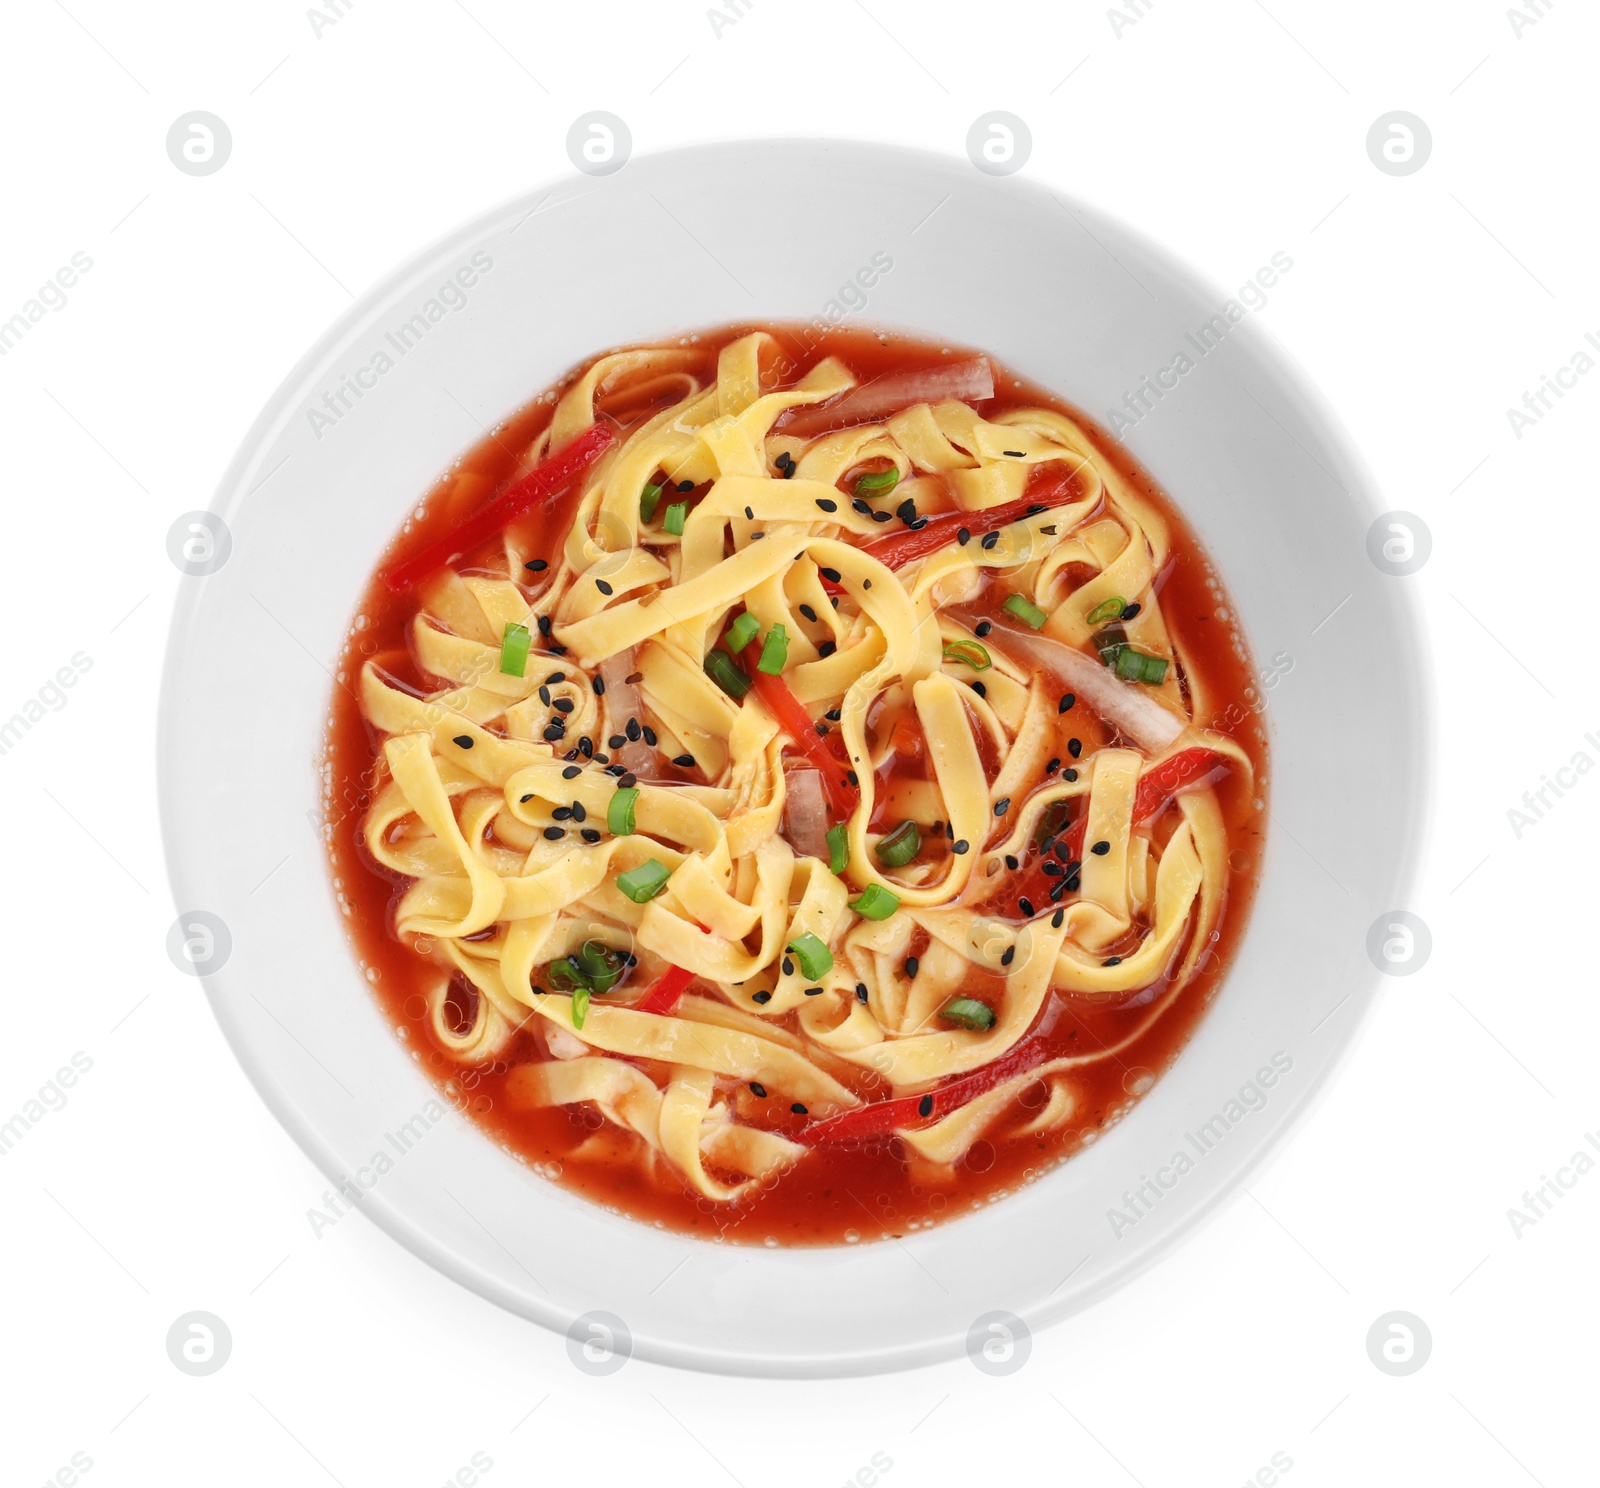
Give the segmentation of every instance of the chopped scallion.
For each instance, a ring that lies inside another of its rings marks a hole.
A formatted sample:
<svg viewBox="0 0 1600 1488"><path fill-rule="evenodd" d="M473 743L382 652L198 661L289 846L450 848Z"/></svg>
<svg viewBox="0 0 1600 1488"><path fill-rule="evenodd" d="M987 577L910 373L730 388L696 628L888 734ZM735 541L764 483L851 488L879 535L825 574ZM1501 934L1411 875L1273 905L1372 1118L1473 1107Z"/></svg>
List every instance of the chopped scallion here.
<svg viewBox="0 0 1600 1488"><path fill-rule="evenodd" d="M571 1011L574 1027L580 1030L584 1027L586 1017L591 997L591 992L589 988L581 985L574 989L571 995Z"/></svg>
<svg viewBox="0 0 1600 1488"><path fill-rule="evenodd" d="M826 975L833 968L833 957L826 944L812 932L805 932L789 943L787 949L791 951L799 965L802 975L810 981L816 981Z"/></svg>
<svg viewBox="0 0 1600 1488"><path fill-rule="evenodd" d="M609 801L607 811L607 829L614 836L632 835L636 828L635 809L640 793L637 787L618 788Z"/></svg>
<svg viewBox="0 0 1600 1488"><path fill-rule="evenodd" d="M714 649L706 655L703 666L706 673L732 700L741 701L750 688L751 682L749 678L724 651Z"/></svg>
<svg viewBox="0 0 1600 1488"><path fill-rule="evenodd" d="M782 623L773 625L766 638L756 668L765 675L780 675L787 660L788 636Z"/></svg>
<svg viewBox="0 0 1600 1488"><path fill-rule="evenodd" d="M1114 665L1116 675L1125 679L1157 686L1164 681L1168 666L1167 660L1144 653L1125 645L1117 653Z"/></svg>
<svg viewBox="0 0 1600 1488"><path fill-rule="evenodd" d="M944 644L942 651L943 660L962 663L977 671L989 669L992 664L992 659L987 649L977 641L964 639Z"/></svg>
<svg viewBox="0 0 1600 1488"><path fill-rule="evenodd" d="M1035 630L1042 629L1048 618L1046 612L1024 596L1014 593L1006 599L1003 606L1005 610Z"/></svg>
<svg viewBox="0 0 1600 1488"><path fill-rule="evenodd" d="M512 622L505 625L503 635L499 666L500 673L519 678L524 677L531 646L531 634L528 626Z"/></svg>
<svg viewBox="0 0 1600 1488"><path fill-rule="evenodd" d="M668 505L663 522L663 530L670 535L679 536L683 535L688 506L687 502L676 502Z"/></svg>
<svg viewBox="0 0 1600 1488"><path fill-rule="evenodd" d="M643 488L640 501L640 516L642 521L648 522L653 519L664 488L660 483L648 483Z"/></svg>
<svg viewBox="0 0 1600 1488"><path fill-rule="evenodd" d="M892 467L887 470L865 473L856 480L854 487L855 494L859 496L883 495L893 490L899 479L898 467Z"/></svg>
<svg viewBox="0 0 1600 1488"><path fill-rule="evenodd" d="M857 899L850 902L848 907L864 919L879 921L886 919L896 912L900 905L899 897L877 884L869 884Z"/></svg>
<svg viewBox="0 0 1600 1488"><path fill-rule="evenodd" d="M739 655L757 635L760 627L759 622L754 615L747 611L742 613L731 622L726 633L724 643L728 651L735 656Z"/></svg>
<svg viewBox="0 0 1600 1488"><path fill-rule="evenodd" d="M1089 624L1099 624L1106 621L1120 619L1125 608L1125 601L1120 597L1113 596L1104 601L1091 610L1086 618Z"/></svg>
<svg viewBox="0 0 1600 1488"><path fill-rule="evenodd" d="M829 850L829 861L830 871L836 875L842 875L846 870L849 860L849 846L846 825L839 823L830 828L826 834L826 840Z"/></svg>
<svg viewBox="0 0 1600 1488"><path fill-rule="evenodd" d="M985 1003L976 999L957 996L940 1009L940 1017L974 1031L980 1031L991 1027L995 1021L995 1011Z"/></svg>
<svg viewBox="0 0 1600 1488"><path fill-rule="evenodd" d="M882 838L876 845L875 851L880 861L887 867L901 867L912 861L920 851L921 843L920 831L915 821L904 820L893 832Z"/></svg>
<svg viewBox="0 0 1600 1488"><path fill-rule="evenodd" d="M616 879L617 889L635 903L644 904L662 892L670 877L670 870L654 858L620 875Z"/></svg>

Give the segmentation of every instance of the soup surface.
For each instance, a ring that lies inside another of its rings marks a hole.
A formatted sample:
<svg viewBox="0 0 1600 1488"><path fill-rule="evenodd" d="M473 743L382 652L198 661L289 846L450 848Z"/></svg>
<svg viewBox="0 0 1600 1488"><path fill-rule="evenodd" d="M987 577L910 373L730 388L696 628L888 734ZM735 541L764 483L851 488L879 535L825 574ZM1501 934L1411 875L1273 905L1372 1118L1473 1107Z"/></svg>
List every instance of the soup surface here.
<svg viewBox="0 0 1600 1488"><path fill-rule="evenodd" d="M740 1243L848 1243L903 1235L967 1212L1037 1179L1121 1118L1175 1057L1219 987L1251 902L1265 826L1264 696L1220 577L1173 505L1115 442L1080 413L986 357L890 333L777 325L727 329L597 356L499 426L415 504L361 600L333 694L324 778L330 870L356 953L400 1040L453 1102L538 1174L648 1223Z"/></svg>

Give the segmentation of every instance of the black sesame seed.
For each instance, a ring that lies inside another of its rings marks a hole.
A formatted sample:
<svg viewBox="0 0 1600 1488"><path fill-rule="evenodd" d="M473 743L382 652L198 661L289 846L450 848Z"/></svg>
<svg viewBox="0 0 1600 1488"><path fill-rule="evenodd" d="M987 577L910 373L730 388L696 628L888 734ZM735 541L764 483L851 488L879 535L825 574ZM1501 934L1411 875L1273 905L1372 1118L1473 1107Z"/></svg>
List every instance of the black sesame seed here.
<svg viewBox="0 0 1600 1488"><path fill-rule="evenodd" d="M645 743L654 748L658 743L658 738L653 729L648 726L644 726L641 731Z"/></svg>
<svg viewBox="0 0 1600 1488"><path fill-rule="evenodd" d="M781 962L782 971L784 975L792 975L794 968L793 962L790 958L786 957Z"/></svg>
<svg viewBox="0 0 1600 1488"><path fill-rule="evenodd" d="M829 596L829 602L832 609L837 610L839 605L839 596Z"/></svg>
<svg viewBox="0 0 1600 1488"><path fill-rule="evenodd" d="M1051 919L1052 928L1060 928L1064 921L1065 908L1058 908L1053 915Z"/></svg>
<svg viewBox="0 0 1600 1488"><path fill-rule="evenodd" d="M1005 865L1009 870L1014 871L1019 867L1019 860L1015 855L1007 854L1004 859Z"/></svg>
<svg viewBox="0 0 1600 1488"><path fill-rule="evenodd" d="M887 522L893 520L893 514L886 511L878 511L874 510L872 514L872 521L880 523Z"/></svg>
<svg viewBox="0 0 1600 1488"><path fill-rule="evenodd" d="M572 819L580 823L586 820L587 814L586 809L581 802L575 802L571 805Z"/></svg>
<svg viewBox="0 0 1600 1488"><path fill-rule="evenodd" d="M1069 768L1063 771L1063 779L1069 782L1076 782L1079 778L1079 773L1077 769Z"/></svg>
<svg viewBox="0 0 1600 1488"><path fill-rule="evenodd" d="M552 643L547 649L549 654L559 656L567 654L568 648L563 645Z"/></svg>
<svg viewBox="0 0 1600 1488"><path fill-rule="evenodd" d="M849 783L853 786L859 787L859 778L855 770L847 770L846 777Z"/></svg>
<svg viewBox="0 0 1600 1488"><path fill-rule="evenodd" d="M754 520L753 508L747 505L744 509L744 514L747 520Z"/></svg>
<svg viewBox="0 0 1600 1488"><path fill-rule="evenodd" d="M642 733L641 726L636 718L630 718L625 727L626 738L631 742L636 742L640 740Z"/></svg>
<svg viewBox="0 0 1600 1488"><path fill-rule="evenodd" d="M952 852L957 855L965 855L969 850L969 843L964 839L955 841L952 847Z"/></svg>
<svg viewBox="0 0 1600 1488"><path fill-rule="evenodd" d="M565 834L562 828L552 826L544 829L543 834L546 840L554 841L562 839Z"/></svg>
<svg viewBox="0 0 1600 1488"><path fill-rule="evenodd" d="M808 997L816 996L822 994L824 990L822 987L812 987L804 989L804 995Z"/></svg>
<svg viewBox="0 0 1600 1488"><path fill-rule="evenodd" d="M1068 740L1068 751L1070 756L1075 759L1080 758L1082 751L1082 741L1075 737Z"/></svg>
<svg viewBox="0 0 1600 1488"><path fill-rule="evenodd" d="M808 1114L807 1108L803 1103L796 1102L791 1105L790 1109L792 1113L801 1115Z"/></svg>
<svg viewBox="0 0 1600 1488"><path fill-rule="evenodd" d="M993 808L993 814L997 817L1003 816L1009 808L1011 801L1009 797L999 799L994 805Z"/></svg>
<svg viewBox="0 0 1600 1488"><path fill-rule="evenodd" d="M528 793L521 796L519 799L519 804L525 804L534 798L533 793Z"/></svg>
<svg viewBox="0 0 1600 1488"><path fill-rule="evenodd" d="M537 617L537 627L541 636L547 637L551 634L552 622L548 615L541 615Z"/></svg>
<svg viewBox="0 0 1600 1488"><path fill-rule="evenodd" d="M629 685L634 685L639 683L643 680L643 676L642 672L636 671L631 673L625 678L625 682Z"/></svg>
<svg viewBox="0 0 1600 1488"><path fill-rule="evenodd" d="M862 585L864 590L870 590L872 586L872 580L863 578Z"/></svg>
<svg viewBox="0 0 1600 1488"><path fill-rule="evenodd" d="M571 699L565 698L556 699L553 705L556 710L562 714L569 714L574 710L575 704Z"/></svg>
<svg viewBox="0 0 1600 1488"><path fill-rule="evenodd" d="M767 1092L764 1086L758 1082L749 1082L749 1088L754 1095L763 1099L767 1097Z"/></svg>
<svg viewBox="0 0 1600 1488"><path fill-rule="evenodd" d="M596 587L602 595L608 596L612 596L614 592L613 586L607 581L600 579L596 579Z"/></svg>
<svg viewBox="0 0 1600 1488"><path fill-rule="evenodd" d="M541 702L548 706L551 704L551 695L548 686L542 684L538 689L537 694Z"/></svg>
<svg viewBox="0 0 1600 1488"><path fill-rule="evenodd" d="M466 734L453 737L453 742L462 749L471 749L474 745L474 741L472 737Z"/></svg>
<svg viewBox="0 0 1600 1488"><path fill-rule="evenodd" d="M609 737L607 742L610 749L615 750L619 750L624 747L628 741L625 735L615 734Z"/></svg>
<svg viewBox="0 0 1600 1488"><path fill-rule="evenodd" d="M992 622L983 619L975 628L975 633L979 638L986 637L993 629Z"/></svg>
<svg viewBox="0 0 1600 1488"><path fill-rule="evenodd" d="M573 779L578 777L582 772L581 767L574 765L563 770L562 775L563 779Z"/></svg>
<svg viewBox="0 0 1600 1488"><path fill-rule="evenodd" d="M625 767L619 764L608 764L604 772L616 777L620 777L625 771Z"/></svg>
<svg viewBox="0 0 1600 1488"><path fill-rule="evenodd" d="M826 640L818 644L818 650L819 656L825 658L835 654L837 647L836 643L832 640Z"/></svg>
<svg viewBox="0 0 1600 1488"><path fill-rule="evenodd" d="M637 779L636 775L629 771L625 770L623 774L618 777L620 786L625 789L632 788L637 785Z"/></svg>
<svg viewBox="0 0 1600 1488"><path fill-rule="evenodd" d="M924 1095L919 1102L918 1111L920 1116L925 1117L931 1115L933 1107L933 1098L931 1093Z"/></svg>
<svg viewBox="0 0 1600 1488"><path fill-rule="evenodd" d="M792 462L783 469L783 478L786 479L792 478L796 472L797 466Z"/></svg>
<svg viewBox="0 0 1600 1488"><path fill-rule="evenodd" d="M818 617L814 609L807 604L800 604L799 611L803 617L813 622L817 621Z"/></svg>
<svg viewBox="0 0 1600 1488"><path fill-rule="evenodd" d="M1073 708L1077 699L1073 692L1064 693L1058 703L1058 714L1063 714Z"/></svg>
<svg viewBox="0 0 1600 1488"><path fill-rule="evenodd" d="M1058 839L1055 835L1047 836L1041 843L1040 848L1041 852L1048 853L1055 845Z"/></svg>
<svg viewBox="0 0 1600 1488"><path fill-rule="evenodd" d="M860 498L854 498L851 502L852 508L862 515L871 516L873 509L866 501Z"/></svg>
<svg viewBox="0 0 1600 1488"><path fill-rule="evenodd" d="M1007 947L1000 959L1001 966L1009 966L1013 961L1015 953L1015 945Z"/></svg>
<svg viewBox="0 0 1600 1488"><path fill-rule="evenodd" d="M1026 510L1025 515L1030 516L1035 515L1048 509L1044 503L1033 503Z"/></svg>
<svg viewBox="0 0 1600 1488"><path fill-rule="evenodd" d="M1081 880L1077 874L1073 874L1062 881L1069 892L1077 892L1080 886Z"/></svg>
<svg viewBox="0 0 1600 1488"><path fill-rule="evenodd" d="M600 842L601 834L598 830L585 828L581 831L580 835L584 841L592 844Z"/></svg>
<svg viewBox="0 0 1600 1488"><path fill-rule="evenodd" d="M537 572L545 571L549 566L547 561L542 559L535 559L525 563L524 568L530 571Z"/></svg>
<svg viewBox="0 0 1600 1488"><path fill-rule="evenodd" d="M906 524L909 529L915 531L920 531L928 525L929 520L927 517L919 516L915 520L909 521Z"/></svg>
<svg viewBox="0 0 1600 1488"><path fill-rule="evenodd" d="M1102 840L1093 844L1090 849L1091 853L1097 856L1103 856L1109 853L1111 844L1106 840Z"/></svg>
<svg viewBox="0 0 1600 1488"><path fill-rule="evenodd" d="M1007 450L1002 452L1004 456L1015 458L1024 458L1023 452L1019 451Z"/></svg>
<svg viewBox="0 0 1600 1488"><path fill-rule="evenodd" d="M1063 876L1065 871L1061 864L1053 860L1046 859L1041 865L1041 871L1047 876L1056 877Z"/></svg>
<svg viewBox="0 0 1600 1488"><path fill-rule="evenodd" d="M1049 898L1052 903L1058 903L1068 890L1069 880L1063 879L1053 884L1049 891Z"/></svg>
<svg viewBox="0 0 1600 1488"><path fill-rule="evenodd" d="M1048 535L1052 536L1057 535L1058 529L1057 524L1052 524L1043 526L1039 529L1042 535Z"/></svg>
<svg viewBox="0 0 1600 1488"><path fill-rule="evenodd" d="M553 821L563 821L570 820L572 816L572 812L570 807L559 807L552 810L551 814Z"/></svg>
<svg viewBox="0 0 1600 1488"><path fill-rule="evenodd" d="M760 991L752 994L752 1001L758 1004L764 1004L770 1001L772 994L768 991Z"/></svg>
<svg viewBox="0 0 1600 1488"><path fill-rule="evenodd" d="M985 550L992 550L997 546L1000 536L999 531L986 533L980 540L980 546Z"/></svg>
<svg viewBox="0 0 1600 1488"><path fill-rule="evenodd" d="M858 1001L863 1004L867 1003L869 999L869 991L865 983L857 982L855 989L855 994Z"/></svg>
<svg viewBox="0 0 1600 1488"><path fill-rule="evenodd" d="M814 725L816 731L819 736L827 736L831 731L827 723L818 723Z"/></svg>
<svg viewBox="0 0 1600 1488"><path fill-rule="evenodd" d="M685 493L693 490L695 483L691 480L686 479L677 483L676 490L680 493Z"/></svg>
<svg viewBox="0 0 1600 1488"><path fill-rule="evenodd" d="M579 739L578 747L579 751L585 758L589 758L593 756L593 745L591 740L588 736L584 736Z"/></svg>
<svg viewBox="0 0 1600 1488"><path fill-rule="evenodd" d="M1122 957L1118 956L1113 956L1102 962L1103 967L1109 968L1121 964Z"/></svg>
<svg viewBox="0 0 1600 1488"><path fill-rule="evenodd" d="M841 573L836 569L828 567L822 567L819 571L822 577L830 582L837 583L841 581Z"/></svg>
<svg viewBox="0 0 1600 1488"><path fill-rule="evenodd" d="M1018 901L1018 907L1020 911L1025 918L1031 918L1035 912L1031 901L1025 897L1021 897Z"/></svg>
<svg viewBox="0 0 1600 1488"><path fill-rule="evenodd" d="M1054 774L1061 766L1061 760L1057 757L1052 757L1048 762L1045 769L1045 774L1048 775Z"/></svg>
<svg viewBox="0 0 1600 1488"><path fill-rule="evenodd" d="M907 497L896 509L896 514L902 522L909 524L915 520L918 514L914 501Z"/></svg>
<svg viewBox="0 0 1600 1488"><path fill-rule="evenodd" d="M976 693L979 697L986 697L986 684L980 681L975 681L970 684L972 691Z"/></svg>
<svg viewBox="0 0 1600 1488"><path fill-rule="evenodd" d="M826 498L817 498L815 503L819 509L827 513L832 513L838 510L837 504L834 500Z"/></svg>
<svg viewBox="0 0 1600 1488"><path fill-rule="evenodd" d="M596 696L602 696L605 692L605 683L603 677L598 675L593 678L592 687L593 691Z"/></svg>
<svg viewBox="0 0 1600 1488"><path fill-rule="evenodd" d="M906 958L904 965L905 975L910 979L914 979L918 973L919 965L918 957L913 956Z"/></svg>
<svg viewBox="0 0 1600 1488"><path fill-rule="evenodd" d="M545 678L545 685L564 683L566 679L565 673L561 671L554 671Z"/></svg>
<svg viewBox="0 0 1600 1488"><path fill-rule="evenodd" d="M1124 621L1134 618L1141 610L1143 606L1139 603L1135 603L1125 606L1119 619Z"/></svg>
<svg viewBox="0 0 1600 1488"><path fill-rule="evenodd" d="M829 721L837 722L841 720L841 709L837 707L826 711L825 716Z"/></svg>
<svg viewBox="0 0 1600 1488"><path fill-rule="evenodd" d="M965 546L971 539L971 531L965 527L958 529L957 536L958 545Z"/></svg>

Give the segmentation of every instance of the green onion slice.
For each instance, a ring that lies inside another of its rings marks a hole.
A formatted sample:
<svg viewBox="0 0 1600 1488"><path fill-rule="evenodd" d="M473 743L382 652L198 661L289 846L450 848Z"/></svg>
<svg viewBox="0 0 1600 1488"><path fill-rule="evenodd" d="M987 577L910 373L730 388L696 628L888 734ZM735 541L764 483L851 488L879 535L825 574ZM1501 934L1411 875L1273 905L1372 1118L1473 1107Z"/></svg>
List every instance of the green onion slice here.
<svg viewBox="0 0 1600 1488"><path fill-rule="evenodd" d="M590 939L583 942L578 951L567 959L577 962L583 973L583 982L595 993L606 993L620 980L627 964L622 955L601 941Z"/></svg>
<svg viewBox="0 0 1600 1488"><path fill-rule="evenodd" d="M617 887L627 898L638 904L645 904L663 891L670 877L670 870L657 860L651 859L633 869L618 875L616 882Z"/></svg>
<svg viewBox="0 0 1600 1488"><path fill-rule="evenodd" d="M877 884L870 884L857 899L850 902L848 907L864 919L878 921L886 919L896 912L900 906L899 897Z"/></svg>
<svg viewBox="0 0 1600 1488"><path fill-rule="evenodd" d="M682 536L689 504L684 501L668 504L663 523L663 529L668 535Z"/></svg>
<svg viewBox="0 0 1600 1488"><path fill-rule="evenodd" d="M914 820L904 821L892 832L876 844L875 851L880 861L887 867L900 867L909 863L917 856L921 846L920 830Z"/></svg>
<svg viewBox="0 0 1600 1488"><path fill-rule="evenodd" d="M833 968L833 957L826 944L812 932L805 932L789 943L788 948L793 954L804 977L814 982L826 975Z"/></svg>
<svg viewBox="0 0 1600 1488"><path fill-rule="evenodd" d="M963 663L977 671L989 669L992 664L992 659L986 647L975 640L962 639L954 642L946 643L941 651L944 660Z"/></svg>
<svg viewBox="0 0 1600 1488"><path fill-rule="evenodd" d="M1048 618L1046 612L1022 595L1014 594L1006 599L1003 606L1005 610L1035 630L1042 629Z"/></svg>
<svg viewBox="0 0 1600 1488"><path fill-rule="evenodd" d="M731 622L726 633L724 643L728 651L736 656L742 652L755 637L759 630L759 620L746 610Z"/></svg>
<svg viewBox="0 0 1600 1488"><path fill-rule="evenodd" d="M853 492L858 496L879 495L886 494L894 489L899 479L898 467L892 467L887 470L865 473L856 480Z"/></svg>
<svg viewBox="0 0 1600 1488"><path fill-rule="evenodd" d="M995 1021L995 1011L984 1002L972 998L958 997L948 1002L940 1011L940 1017L974 1031L980 1031L991 1027Z"/></svg>
<svg viewBox="0 0 1600 1488"><path fill-rule="evenodd" d="M1125 608L1125 601L1120 597L1111 597L1104 601L1093 609L1086 618L1089 624L1096 624L1120 618Z"/></svg>
<svg viewBox="0 0 1600 1488"><path fill-rule="evenodd" d="M848 865L850 854L846 824L840 823L830 828L826 834L826 840L829 850L829 861L830 871L837 876L844 873Z"/></svg>
<svg viewBox="0 0 1600 1488"><path fill-rule="evenodd" d="M499 666L500 673L520 678L524 676L531 646L531 633L526 625L512 622L505 625L503 635Z"/></svg>
<svg viewBox="0 0 1600 1488"><path fill-rule="evenodd" d="M662 484L654 483L649 483L644 486L640 500L640 516L642 521L648 522L653 519L664 488Z"/></svg>
<svg viewBox="0 0 1600 1488"><path fill-rule="evenodd" d="M1164 681L1168 666L1167 660L1141 652L1130 646L1123 646L1116 655L1114 666L1116 675L1125 679L1157 686Z"/></svg>
<svg viewBox="0 0 1600 1488"><path fill-rule="evenodd" d="M584 1026L586 1016L589 1006L591 995L590 988L579 986L573 990L571 998L571 1010L574 1027L581 1030Z"/></svg>
<svg viewBox="0 0 1600 1488"><path fill-rule="evenodd" d="M713 649L705 658L703 668L707 675L733 700L740 701L750 689L751 683L750 679L725 652Z"/></svg>
<svg viewBox="0 0 1600 1488"><path fill-rule="evenodd" d="M780 623L773 626L766 638L756 667L762 673L775 676L781 674L787 659L788 637L784 626Z"/></svg>
<svg viewBox="0 0 1600 1488"><path fill-rule="evenodd" d="M607 809L607 829L614 836L625 836L633 834L636 826L635 807L641 793L637 787L618 788L609 801Z"/></svg>

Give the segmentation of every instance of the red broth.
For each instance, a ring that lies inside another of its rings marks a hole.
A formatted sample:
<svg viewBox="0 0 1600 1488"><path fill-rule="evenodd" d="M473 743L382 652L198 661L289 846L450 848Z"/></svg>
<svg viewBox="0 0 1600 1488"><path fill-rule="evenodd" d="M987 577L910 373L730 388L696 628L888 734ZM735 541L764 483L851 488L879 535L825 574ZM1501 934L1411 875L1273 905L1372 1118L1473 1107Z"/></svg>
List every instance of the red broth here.
<svg viewBox="0 0 1600 1488"><path fill-rule="evenodd" d="M1231 848L1227 898L1212 955L1155 1025L1121 1054L1072 1072L1078 1102L1069 1123L1044 1135L1019 1135L1044 1096L1043 1085L1031 1086L953 1169L934 1168L913 1156L892 1136L812 1149L780 1177L735 1204L718 1204L697 1195L633 1133L613 1127L589 1107L520 1110L505 1096L507 1073L518 1063L543 1056L529 1033L521 1030L493 1063L464 1068L435 1045L421 989L437 971L393 932L393 910L404 884L370 860L360 828L373 784L377 743L353 693L360 665L378 654L401 682L422 683L409 659L406 634L415 599L390 593L374 576L367 587L340 666L326 748L330 867L354 948L397 1035L447 1097L506 1149L545 1175L600 1204L663 1228L737 1243L828 1244L896 1237L962 1215L1041 1177L1121 1116L1178 1055L1221 985L1249 913L1265 838L1265 701L1225 589L1180 512L1125 450L1081 412L997 365L996 398L983 410L990 416L1019 405L1051 407L1073 416L1093 434L1105 458L1164 513L1171 527L1172 556L1161 591L1162 613L1194 671L1204 675L1219 703L1219 726L1247 752L1256 767L1253 790L1233 771L1218 788ZM540 398L507 419L432 486L378 567L422 550L520 469L528 444L550 418L554 400ZM843 358L861 379L938 364L963 353L903 335L859 329L769 326L791 356L786 382L829 354ZM1117 1043L1144 1010L1063 999L1066 1008L1047 1036L1050 1056L1079 1054ZM570 499L538 519L536 552L554 553L570 519ZM721 346L756 327L738 326L692 338L709 382ZM1088 753L1107 741L1103 728L1081 708L1071 728ZM627 430L662 405L637 398L607 410ZM740 1119L760 1121L747 1090L734 1096Z"/></svg>

